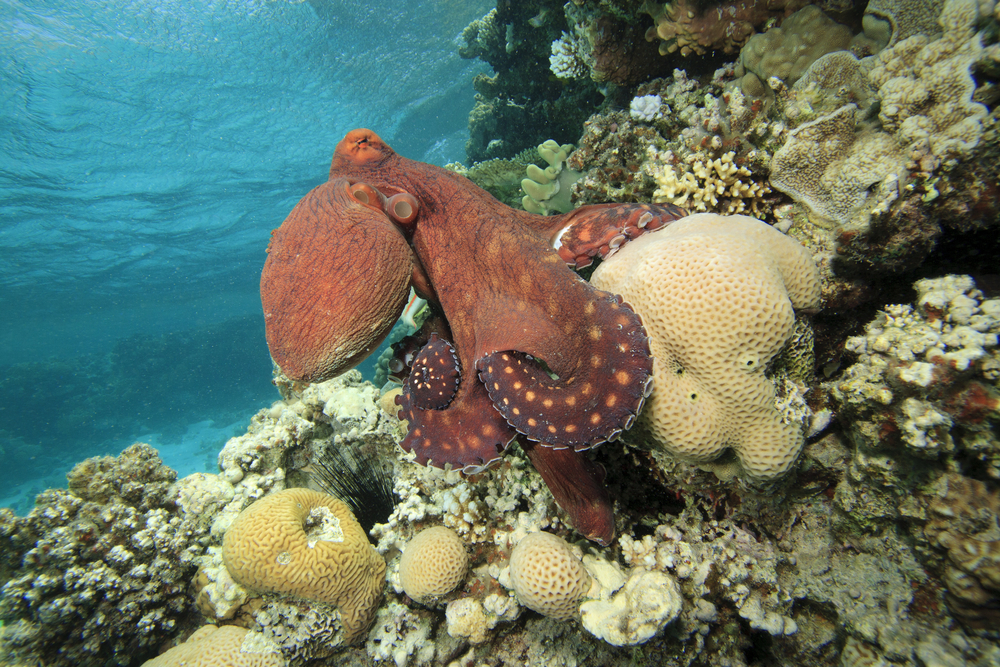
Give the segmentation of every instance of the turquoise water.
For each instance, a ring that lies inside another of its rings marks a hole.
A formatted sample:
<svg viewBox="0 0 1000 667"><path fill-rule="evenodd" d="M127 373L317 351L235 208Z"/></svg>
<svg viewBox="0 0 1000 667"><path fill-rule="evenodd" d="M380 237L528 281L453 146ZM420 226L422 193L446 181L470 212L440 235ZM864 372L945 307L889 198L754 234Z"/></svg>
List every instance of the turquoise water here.
<svg viewBox="0 0 1000 667"><path fill-rule="evenodd" d="M71 464L97 454L115 454L138 438L156 443L168 464L184 473L213 468L215 451L259 408L275 400L258 296L258 280L269 235L303 194L326 178L331 151L347 130L364 125L376 131L403 155L438 164L463 159L474 76L484 65L458 58L456 40L464 26L490 9L489 3L207 2L12 2L0 3L0 235L0 446L3 458L0 503L22 508L35 491L63 483Z"/></svg>

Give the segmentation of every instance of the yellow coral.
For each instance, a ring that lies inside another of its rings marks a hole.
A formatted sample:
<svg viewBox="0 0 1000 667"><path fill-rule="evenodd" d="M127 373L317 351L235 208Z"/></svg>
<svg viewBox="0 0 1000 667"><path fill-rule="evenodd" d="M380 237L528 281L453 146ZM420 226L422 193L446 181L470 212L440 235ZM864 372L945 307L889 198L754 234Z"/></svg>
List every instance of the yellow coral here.
<svg viewBox="0 0 1000 667"><path fill-rule="evenodd" d="M268 495L252 504L237 517L223 538L223 559L230 574L236 582L254 591L280 593L336 605L341 613L346 643L352 643L362 637L372 621L384 587L386 563L369 542L367 536L345 503L329 495L306 489L294 488Z"/></svg>
<svg viewBox="0 0 1000 667"><path fill-rule="evenodd" d="M548 617L565 620L575 617L579 610L579 604L591 588L592 580L580 559L566 541L555 535L543 532L529 533L515 546L510 559L510 578L519 601L525 606Z"/></svg>
<svg viewBox="0 0 1000 667"><path fill-rule="evenodd" d="M468 558L465 543L453 530L442 526L436 526L421 531L409 542L403 552L399 566L399 579L404 590L412 599L423 602L435 597L447 594L456 588L465 577L468 569Z"/></svg>
<svg viewBox="0 0 1000 667"><path fill-rule="evenodd" d="M696 462L707 462L719 456L728 446L734 450L745 471L755 478L774 478L790 469L804 441L801 424L785 423L775 404L775 388L763 372L792 335L795 318L793 308L817 308L821 292L818 275L810 254L798 243L763 222L748 217L695 214L628 243L594 272L591 282L600 289L619 294L639 313L650 336L654 385L642 416L661 449Z"/></svg>
<svg viewBox="0 0 1000 667"><path fill-rule="evenodd" d="M260 634L235 626L226 626L220 627L209 625L198 629L189 637L187 641L144 663L142 667L284 667L286 662L275 645L265 640Z"/></svg>
<svg viewBox="0 0 1000 667"><path fill-rule="evenodd" d="M730 151L713 160L701 152L690 155L677 169L668 163L663 155L651 151L652 160L645 165L646 172L654 178L658 186L653 195L653 201L657 203L670 203L687 208L695 212L716 212L728 215L747 213L761 219L766 213L762 208L762 197L771 191L766 184L754 181L750 170L735 163L735 153Z"/></svg>

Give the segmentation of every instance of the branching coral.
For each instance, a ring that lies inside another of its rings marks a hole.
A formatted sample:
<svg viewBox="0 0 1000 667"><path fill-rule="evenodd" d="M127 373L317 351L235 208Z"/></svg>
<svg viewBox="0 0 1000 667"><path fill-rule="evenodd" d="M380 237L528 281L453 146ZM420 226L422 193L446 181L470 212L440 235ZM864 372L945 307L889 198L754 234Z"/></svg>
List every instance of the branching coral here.
<svg viewBox="0 0 1000 667"><path fill-rule="evenodd" d="M658 187L653 194L653 202L667 202L699 212L717 212L725 215L748 214L762 219L767 211L762 198L771 191L767 184L754 180L750 170L735 163L735 152L729 151L714 159L700 152L690 155L677 167L670 165L672 155L659 153L650 147L649 152L650 160L644 164L644 169L655 181Z"/></svg>

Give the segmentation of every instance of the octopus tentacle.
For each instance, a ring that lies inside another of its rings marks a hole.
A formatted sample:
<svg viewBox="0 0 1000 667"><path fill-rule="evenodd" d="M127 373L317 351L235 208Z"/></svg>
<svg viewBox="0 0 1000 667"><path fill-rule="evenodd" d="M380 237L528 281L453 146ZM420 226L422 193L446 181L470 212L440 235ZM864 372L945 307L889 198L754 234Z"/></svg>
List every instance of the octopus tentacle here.
<svg viewBox="0 0 1000 667"><path fill-rule="evenodd" d="M448 406L455 395L460 379L459 365L453 345L448 341L438 337L436 333L432 333L429 340L416 357L413 363L409 380L413 407L425 410L441 410Z"/></svg>
<svg viewBox="0 0 1000 667"><path fill-rule="evenodd" d="M418 216L419 210L419 202L414 196L406 192L400 192L389 197L385 204L385 210L388 215L399 224L405 228L411 230Z"/></svg>
<svg viewBox="0 0 1000 667"><path fill-rule="evenodd" d="M485 355L476 364L480 378L498 410L512 427L529 438L554 448L571 448L579 451L616 438L621 432L631 427L652 385L652 362L647 338L638 316L615 295L606 294L589 302L593 323L585 332L589 352L566 376L553 378L534 356L516 350L505 350Z"/></svg>
<svg viewBox="0 0 1000 667"><path fill-rule="evenodd" d="M563 260L574 269L582 268L591 264L595 256L602 260L614 253L622 244L644 233L654 231L688 214L685 210L671 204L601 204L581 207L563 216L562 223L552 236L551 242Z"/></svg>
<svg viewBox="0 0 1000 667"><path fill-rule="evenodd" d="M603 483L605 475L603 468L587 459L583 454L569 449L557 450L534 443L523 443L522 448L549 488L558 504L569 516L574 529L589 539L603 546L608 546L615 537L615 525L613 507L609 494Z"/></svg>
<svg viewBox="0 0 1000 667"><path fill-rule="evenodd" d="M401 409L398 416L408 421L408 432L399 445L406 451L416 453L416 463L441 467L449 464L468 473L480 472L498 460L517 434L494 407L486 390L473 376L463 378L453 399L444 410L424 409L415 404L413 374L404 385L403 393L395 400Z"/></svg>
<svg viewBox="0 0 1000 667"><path fill-rule="evenodd" d="M408 432L399 445L406 451L416 452L416 461L421 464L442 467L449 464L470 473L479 472L498 460L517 434L493 406L488 394L473 372L459 377L454 395L443 408L426 407L429 403L421 387L423 377L417 366L421 356L433 356L432 351L442 343L450 344L448 327L442 318L431 317L417 333L400 341L397 356L405 349L412 350L415 343L422 339L428 341L413 359L412 367L403 385L403 392L395 401L401 407L398 417L408 421ZM460 373L459 361L455 357L455 372Z"/></svg>

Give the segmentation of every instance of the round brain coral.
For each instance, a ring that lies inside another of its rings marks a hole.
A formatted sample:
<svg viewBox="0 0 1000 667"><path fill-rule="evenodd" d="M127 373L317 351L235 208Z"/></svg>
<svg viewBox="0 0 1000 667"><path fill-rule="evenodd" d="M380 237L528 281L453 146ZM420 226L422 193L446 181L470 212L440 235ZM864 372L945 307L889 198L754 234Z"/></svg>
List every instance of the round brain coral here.
<svg viewBox="0 0 1000 667"><path fill-rule="evenodd" d="M513 549L510 559L510 578L519 601L525 606L545 616L567 621L577 615L580 602L590 590L592 579L568 542L555 535L543 532L526 535Z"/></svg>
<svg viewBox="0 0 1000 667"><path fill-rule="evenodd" d="M274 645L266 645L252 640L261 638L259 634L249 632L244 628L233 626L224 626L220 627L209 625L198 629L184 643L174 647L159 656L144 663L142 667L284 667L287 663Z"/></svg>
<svg viewBox="0 0 1000 667"><path fill-rule="evenodd" d="M763 372L791 335L795 319L793 308L816 309L820 302L820 282L810 253L795 241L759 220L743 216L720 216L706 213L690 216L630 242L594 272L591 282L600 289L621 295L641 317L649 335L653 358L654 387L643 414L654 438L666 451L695 462L708 462L731 446L746 472L756 478L772 478L786 472L793 464L805 440L799 426L783 422L775 406L775 389Z"/></svg>
<svg viewBox="0 0 1000 667"><path fill-rule="evenodd" d="M332 496L307 489L297 488L273 493L253 503L236 518L223 538L223 559L232 579L253 591L285 594L337 605L345 631L345 643L352 643L361 638L373 619L384 588L385 562L373 547L346 504Z"/></svg>
<svg viewBox="0 0 1000 667"><path fill-rule="evenodd" d="M401 584L408 597L421 602L449 593L457 587L466 576L468 568L468 557L464 541L452 530L442 526L423 529L405 547L399 565L399 576Z"/></svg>

